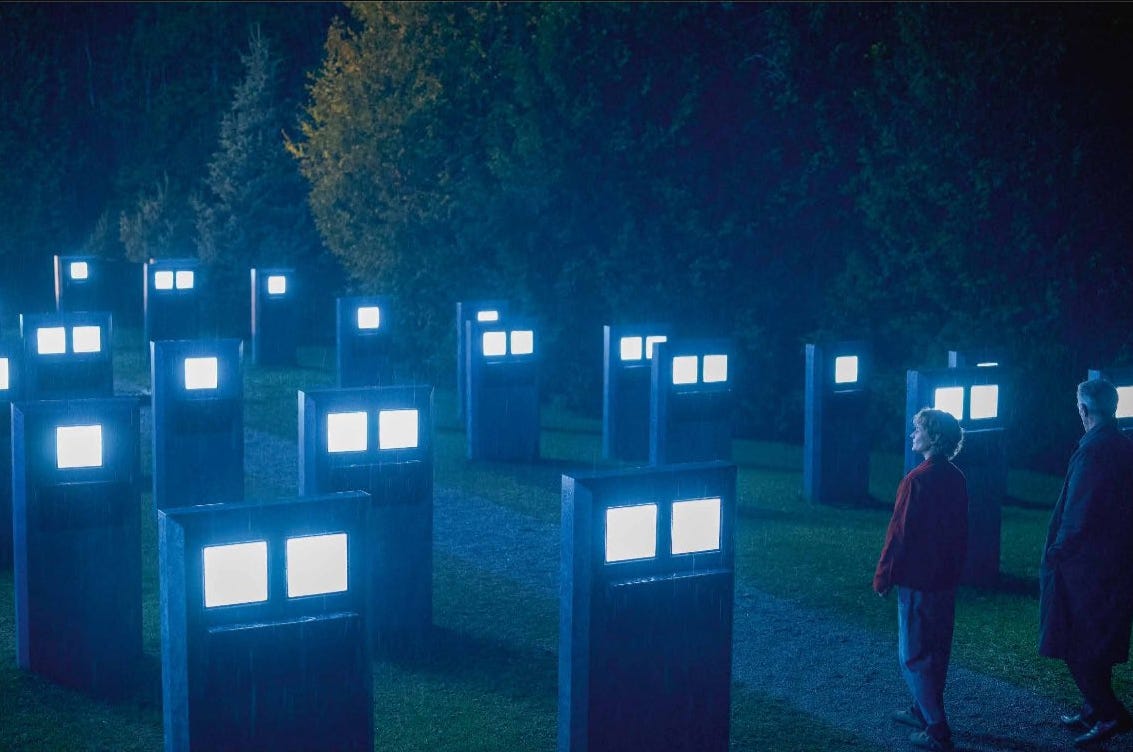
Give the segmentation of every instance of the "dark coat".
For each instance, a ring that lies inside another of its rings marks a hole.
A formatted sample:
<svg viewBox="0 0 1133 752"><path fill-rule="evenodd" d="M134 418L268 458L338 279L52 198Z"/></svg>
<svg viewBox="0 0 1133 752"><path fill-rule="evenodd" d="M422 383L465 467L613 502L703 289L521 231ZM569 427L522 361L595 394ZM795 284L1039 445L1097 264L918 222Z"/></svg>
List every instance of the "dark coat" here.
<svg viewBox="0 0 1133 752"><path fill-rule="evenodd" d="M1040 619L1039 652L1046 657L1111 664L1127 662L1133 621L1133 441L1121 433L1112 422L1088 430L1071 459L1061 493L1052 515L1040 571Z"/></svg>

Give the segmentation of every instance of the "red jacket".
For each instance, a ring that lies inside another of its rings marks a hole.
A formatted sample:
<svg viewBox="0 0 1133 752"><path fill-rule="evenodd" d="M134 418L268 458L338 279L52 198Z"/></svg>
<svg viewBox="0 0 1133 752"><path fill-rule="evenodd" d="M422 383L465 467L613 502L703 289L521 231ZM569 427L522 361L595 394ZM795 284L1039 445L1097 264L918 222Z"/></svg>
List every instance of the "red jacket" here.
<svg viewBox="0 0 1133 752"><path fill-rule="evenodd" d="M934 457L923 462L904 477L898 488L894 510L872 584L876 591L883 592L895 585L927 591L956 589L962 576L967 547L968 499L965 477L957 467L943 457Z"/></svg>

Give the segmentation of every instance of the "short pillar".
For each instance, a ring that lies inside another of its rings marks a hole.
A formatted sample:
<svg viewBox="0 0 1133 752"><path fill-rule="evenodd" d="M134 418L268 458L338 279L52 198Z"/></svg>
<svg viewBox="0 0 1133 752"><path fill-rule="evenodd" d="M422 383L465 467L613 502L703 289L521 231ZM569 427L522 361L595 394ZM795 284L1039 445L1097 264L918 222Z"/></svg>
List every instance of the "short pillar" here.
<svg viewBox="0 0 1133 752"><path fill-rule="evenodd" d="M734 578L735 465L717 462L563 476L559 655L558 752L623 752L627 750L667 750L673 752L725 752L729 746Z"/></svg>
<svg viewBox="0 0 1133 752"><path fill-rule="evenodd" d="M201 296L202 276L200 262L194 259L164 259L150 261L144 265L144 292L143 301L145 338L146 342L164 340L194 339L200 336L201 324Z"/></svg>
<svg viewBox="0 0 1133 752"><path fill-rule="evenodd" d="M293 365L296 361L298 310L297 284L294 269L251 269L251 333L253 362L257 365Z"/></svg>
<svg viewBox="0 0 1133 752"><path fill-rule="evenodd" d="M507 314L508 300L479 300L477 301L464 301L456 303L456 395L458 420L464 418L464 402L467 390L467 355L468 347L466 322L471 321L486 323L500 323Z"/></svg>
<svg viewBox="0 0 1133 752"><path fill-rule="evenodd" d="M667 324L607 325L603 327L603 414L602 453L603 459L646 463L649 459L652 362L655 344L669 340L670 328Z"/></svg>
<svg viewBox="0 0 1133 752"><path fill-rule="evenodd" d="M54 682L102 696L118 696L133 688L142 655L142 619L139 466L139 409L136 397L15 403L12 410L14 564L17 664Z"/></svg>
<svg viewBox="0 0 1133 752"><path fill-rule="evenodd" d="M869 499L870 434L868 427L868 386L871 361L869 349L865 342L850 341L827 344L806 344L803 476L804 497L810 502L829 505L862 503Z"/></svg>
<svg viewBox="0 0 1133 752"><path fill-rule="evenodd" d="M324 749L356 751L373 750L372 671L368 640L365 562L370 550L366 521L368 501L362 492L260 502L222 503L158 511L164 736L166 752L201 750L273 750L295 752Z"/></svg>
<svg viewBox="0 0 1133 752"><path fill-rule="evenodd" d="M731 459L733 399L730 366L734 344L727 340L669 340L655 345L651 377L650 464L665 464Z"/></svg>
<svg viewBox="0 0 1133 752"><path fill-rule="evenodd" d="M65 312L49 314L24 314L19 318L23 344L24 398L30 400L108 397L113 395L112 321L109 312Z"/></svg>
<svg viewBox="0 0 1133 752"><path fill-rule="evenodd" d="M60 312L69 311L101 311L110 309L108 297L109 293L105 262L98 257L87 255L55 255L53 259L54 265L54 282L56 310Z"/></svg>
<svg viewBox="0 0 1133 752"><path fill-rule="evenodd" d="M392 343L389 299L384 296L339 297L336 302L336 370L338 387L377 386L392 386L395 376L392 360Z"/></svg>
<svg viewBox="0 0 1133 752"><path fill-rule="evenodd" d="M466 322L466 338L469 344L467 355L467 393L465 402L467 457L474 460L531 461L539 459L540 415L538 364L534 325L522 319L510 319L505 322Z"/></svg>

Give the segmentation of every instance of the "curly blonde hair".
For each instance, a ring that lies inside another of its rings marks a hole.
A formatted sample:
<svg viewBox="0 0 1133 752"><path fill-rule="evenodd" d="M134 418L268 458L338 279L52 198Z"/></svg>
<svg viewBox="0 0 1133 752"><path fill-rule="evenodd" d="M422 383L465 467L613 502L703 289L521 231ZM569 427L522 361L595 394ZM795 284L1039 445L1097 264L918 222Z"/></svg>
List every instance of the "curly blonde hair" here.
<svg viewBox="0 0 1133 752"><path fill-rule="evenodd" d="M913 418L914 427L919 427L929 438L931 454L941 455L950 460L954 458L962 448L963 440L963 430L955 417L949 413L938 409L923 408Z"/></svg>

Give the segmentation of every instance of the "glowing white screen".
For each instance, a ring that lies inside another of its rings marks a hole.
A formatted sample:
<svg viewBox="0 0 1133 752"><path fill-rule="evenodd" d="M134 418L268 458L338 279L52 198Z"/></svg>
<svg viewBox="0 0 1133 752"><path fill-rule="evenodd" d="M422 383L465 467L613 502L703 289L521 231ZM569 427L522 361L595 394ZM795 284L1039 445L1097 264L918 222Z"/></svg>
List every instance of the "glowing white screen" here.
<svg viewBox="0 0 1133 752"><path fill-rule="evenodd" d="M347 537L345 533L288 538L286 542L286 569L288 598L347 591Z"/></svg>
<svg viewBox="0 0 1133 752"><path fill-rule="evenodd" d="M1126 418L1133 417L1133 386L1118 386L1116 388L1118 395L1118 401L1116 413L1116 418Z"/></svg>
<svg viewBox="0 0 1133 752"><path fill-rule="evenodd" d="M645 357L648 359L652 359L655 345L659 343L667 341L667 336L663 335L655 335L653 336L647 336L645 340Z"/></svg>
<svg viewBox="0 0 1133 752"><path fill-rule="evenodd" d="M501 356L506 353L507 341L507 336L505 332L499 331L483 332L482 342L483 354L488 357L495 356Z"/></svg>
<svg viewBox="0 0 1133 752"><path fill-rule="evenodd" d="M940 410L950 413L958 420L963 420L963 413L964 387L944 387L936 389L934 395L934 408Z"/></svg>
<svg viewBox="0 0 1133 752"><path fill-rule="evenodd" d="M641 337L635 336L631 337L621 337L619 345L620 360L624 361L634 361L641 360L643 356L643 342Z"/></svg>
<svg viewBox="0 0 1133 752"><path fill-rule="evenodd" d="M189 390L206 389L216 389L218 385L218 357L191 357L184 360L185 389Z"/></svg>
<svg viewBox="0 0 1133 752"><path fill-rule="evenodd" d="M858 379L858 356L852 355L840 356L835 358L834 367L834 382L837 384L856 383Z"/></svg>
<svg viewBox="0 0 1133 752"><path fill-rule="evenodd" d="M75 326L72 330L72 350L76 353L92 353L101 351L101 328L97 326Z"/></svg>
<svg viewBox="0 0 1133 752"><path fill-rule="evenodd" d="M160 290L166 290L173 289L174 280L173 271L163 270L154 272L154 288Z"/></svg>
<svg viewBox="0 0 1133 752"><path fill-rule="evenodd" d="M56 443L57 465L58 469L101 467L103 463L102 448L102 425L83 425L81 426L61 426L56 428Z"/></svg>
<svg viewBox="0 0 1133 752"><path fill-rule="evenodd" d="M389 449L416 448L419 443L419 422L418 409L402 409L400 410L380 410L378 414L379 450Z"/></svg>
<svg viewBox="0 0 1133 752"><path fill-rule="evenodd" d="M286 292L287 284L286 277L281 275L272 275L267 277L267 292L272 295L281 295Z"/></svg>
<svg viewBox="0 0 1133 752"><path fill-rule="evenodd" d="M697 356L678 356L673 358L672 363L672 383L675 385L696 383L698 379L698 360Z"/></svg>
<svg viewBox="0 0 1133 752"><path fill-rule="evenodd" d="M376 306L363 306L358 308L356 312L357 329L378 329L380 326L380 308Z"/></svg>
<svg viewBox="0 0 1133 752"><path fill-rule="evenodd" d="M985 362L981 362L977 363L977 367L994 367L999 365L998 362L990 361Z"/></svg>
<svg viewBox="0 0 1133 752"><path fill-rule="evenodd" d="M486 310L484 311L478 311L476 315L476 320L479 322L494 322L499 320L499 312L495 310Z"/></svg>
<svg viewBox="0 0 1133 752"><path fill-rule="evenodd" d="M267 541L250 542L206 547L202 549L203 559L205 607L213 607L266 601L268 592Z"/></svg>
<svg viewBox="0 0 1133 752"><path fill-rule="evenodd" d="M533 353L533 331L529 330L515 330L510 333L510 344L511 354L516 355L525 355Z"/></svg>
<svg viewBox="0 0 1133 752"><path fill-rule="evenodd" d="M613 562L654 557L656 553L656 533L658 508L655 503L607 508L606 513L606 531L605 562Z"/></svg>
<svg viewBox="0 0 1133 752"><path fill-rule="evenodd" d="M9 361L7 357L0 357L0 390L7 390L10 386Z"/></svg>
<svg viewBox="0 0 1133 752"><path fill-rule="evenodd" d="M71 262L69 266L69 272L71 279L78 280L84 280L88 278L89 274L88 262L80 261Z"/></svg>
<svg viewBox="0 0 1133 752"><path fill-rule="evenodd" d="M180 270L175 272L175 285L177 289L192 289L194 286L194 280L195 276L193 270Z"/></svg>
<svg viewBox="0 0 1133 752"><path fill-rule="evenodd" d="M363 412L350 412L346 413L327 413L327 449L328 453L363 451L367 448L367 414Z"/></svg>
<svg viewBox="0 0 1133 752"><path fill-rule="evenodd" d="M708 498L673 502L671 529L673 554L683 554L718 550L720 546L721 522L721 498Z"/></svg>
<svg viewBox="0 0 1133 752"><path fill-rule="evenodd" d="M37 329L36 333L37 341L37 352L40 354L60 354L66 352L66 331L64 327L46 327Z"/></svg>
<svg viewBox="0 0 1133 752"><path fill-rule="evenodd" d="M977 385L970 388L970 418L974 420L996 418L998 413L998 385Z"/></svg>
<svg viewBox="0 0 1133 752"><path fill-rule="evenodd" d="M727 371L727 355L719 354L714 355L705 355L703 359L703 382L708 383L717 383L727 381L728 376Z"/></svg>

